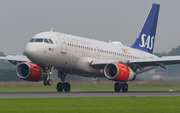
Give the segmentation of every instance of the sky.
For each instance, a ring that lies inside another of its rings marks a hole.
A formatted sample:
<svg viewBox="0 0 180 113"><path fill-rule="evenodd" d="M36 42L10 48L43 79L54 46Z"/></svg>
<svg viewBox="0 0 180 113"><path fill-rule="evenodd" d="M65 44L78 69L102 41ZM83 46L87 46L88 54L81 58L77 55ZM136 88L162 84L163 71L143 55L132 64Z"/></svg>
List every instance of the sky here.
<svg viewBox="0 0 180 113"><path fill-rule="evenodd" d="M154 52L168 52L180 45L180 1L178 0L1 0L0 3L0 51L6 54L22 54L26 45L32 37L39 32L50 31L53 27L54 31L68 34L90 38L99 40L109 42L109 40L122 42L124 45L131 46L137 38L147 16L150 10L153 3L157 3L160 4L160 9L158 22L156 36Z"/></svg>

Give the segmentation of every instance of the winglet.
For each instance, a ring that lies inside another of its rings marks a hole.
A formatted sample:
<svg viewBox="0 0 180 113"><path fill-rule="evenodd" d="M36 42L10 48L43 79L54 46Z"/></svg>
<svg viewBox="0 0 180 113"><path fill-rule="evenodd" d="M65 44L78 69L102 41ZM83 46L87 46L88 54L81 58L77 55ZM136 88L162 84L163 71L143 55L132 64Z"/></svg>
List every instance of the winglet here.
<svg viewBox="0 0 180 113"><path fill-rule="evenodd" d="M157 24L159 11L160 5L158 4L154 4L156 3L152 4L152 7L147 18L141 31L138 38L137 38L135 42L131 47L134 48L147 52L148 52L152 54L153 53L155 38Z"/></svg>

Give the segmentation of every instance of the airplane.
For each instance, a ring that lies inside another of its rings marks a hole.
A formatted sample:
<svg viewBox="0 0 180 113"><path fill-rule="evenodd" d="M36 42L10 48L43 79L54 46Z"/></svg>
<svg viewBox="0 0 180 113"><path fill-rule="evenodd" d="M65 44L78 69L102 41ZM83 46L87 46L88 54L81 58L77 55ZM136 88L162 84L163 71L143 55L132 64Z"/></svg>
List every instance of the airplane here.
<svg viewBox="0 0 180 113"><path fill-rule="evenodd" d="M166 65L180 64L180 56L169 56L160 58L153 54L155 39L156 30L160 5L154 3L145 22L139 35L132 46L128 47L117 41L107 42L100 41L83 37L75 36L53 31L43 32L39 33L32 37L26 46L24 52L25 55L9 55L5 57L0 57L0 59L7 60L13 64L17 66L17 74L20 79L28 81L35 81L33 82L43 81L45 86L53 84L50 78L52 70L56 69L58 72L58 76L62 81L58 83L56 88L58 92L63 92L61 91L69 92L71 88L70 83L65 81L66 74L78 75L80 76L97 78L98 77L103 77L116 82L114 85L115 92L128 92L128 86L127 82L135 80L137 75L150 70L158 66L166 69Z"/></svg>

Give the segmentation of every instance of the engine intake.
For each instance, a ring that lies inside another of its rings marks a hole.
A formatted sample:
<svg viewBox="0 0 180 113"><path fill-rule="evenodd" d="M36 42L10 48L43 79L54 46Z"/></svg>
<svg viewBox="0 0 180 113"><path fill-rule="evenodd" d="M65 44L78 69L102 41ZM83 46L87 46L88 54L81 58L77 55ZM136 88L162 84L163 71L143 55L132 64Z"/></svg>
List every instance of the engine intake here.
<svg viewBox="0 0 180 113"><path fill-rule="evenodd" d="M27 62L24 62L22 63L18 66L16 71L19 78L24 80L31 81L36 81L45 80L43 79L47 76L44 74L43 73L43 69L39 66L35 64Z"/></svg>
<svg viewBox="0 0 180 113"><path fill-rule="evenodd" d="M135 75L135 74L132 69L127 66L123 64L118 63L114 62L116 63L110 63L106 65L104 69L104 73L107 78L111 80L123 82L128 81L134 80L136 76Z"/></svg>

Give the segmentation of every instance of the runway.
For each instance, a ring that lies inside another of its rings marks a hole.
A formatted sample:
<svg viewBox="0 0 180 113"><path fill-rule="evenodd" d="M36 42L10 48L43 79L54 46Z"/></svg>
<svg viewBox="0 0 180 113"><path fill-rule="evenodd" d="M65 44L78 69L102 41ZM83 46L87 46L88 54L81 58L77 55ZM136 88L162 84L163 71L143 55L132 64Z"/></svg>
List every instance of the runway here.
<svg viewBox="0 0 180 113"><path fill-rule="evenodd" d="M0 98L55 98L72 97L159 97L180 96L180 91L131 91L127 92L118 92L120 93L112 92L4 92L6 93L2 92L0 94Z"/></svg>

